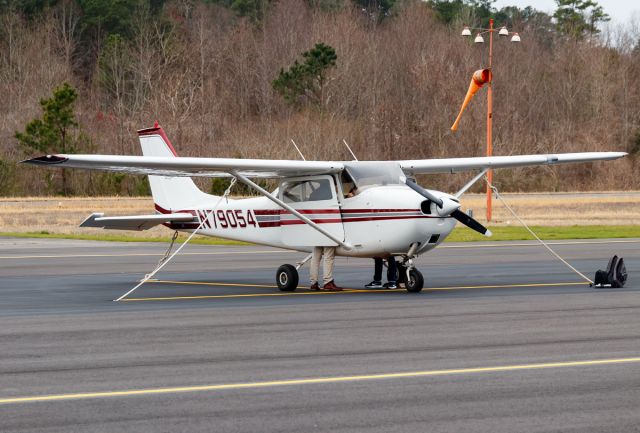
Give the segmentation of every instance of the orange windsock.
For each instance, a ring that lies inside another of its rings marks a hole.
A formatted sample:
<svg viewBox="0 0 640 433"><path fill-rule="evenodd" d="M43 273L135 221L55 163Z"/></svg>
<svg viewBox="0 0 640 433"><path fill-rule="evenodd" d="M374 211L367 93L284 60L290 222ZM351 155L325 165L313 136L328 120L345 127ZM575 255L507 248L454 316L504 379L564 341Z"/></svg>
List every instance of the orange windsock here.
<svg viewBox="0 0 640 433"><path fill-rule="evenodd" d="M470 83L469 88L463 103L460 111L454 123L451 128L452 131L456 131L461 118L463 112L477 91L485 84L491 81L492 77L491 70L489 69L482 69L474 72L472 79Z"/></svg>

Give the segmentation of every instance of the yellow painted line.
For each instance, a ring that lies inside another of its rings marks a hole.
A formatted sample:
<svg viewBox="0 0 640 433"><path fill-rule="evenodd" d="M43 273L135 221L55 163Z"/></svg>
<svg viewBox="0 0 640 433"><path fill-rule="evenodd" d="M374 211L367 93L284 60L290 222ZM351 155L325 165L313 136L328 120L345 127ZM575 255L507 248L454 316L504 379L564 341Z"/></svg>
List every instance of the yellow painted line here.
<svg viewBox="0 0 640 433"><path fill-rule="evenodd" d="M0 259L36 259L59 258L79 258L122 257L143 257L148 256L150 257L163 256L165 253L124 253L122 254L80 254L56 255L8 256L0 256ZM206 252L201 252L181 253L182 256L217 255L230 255L253 254L294 253L298 254L298 251L280 250L265 250L263 251L228 251Z"/></svg>
<svg viewBox="0 0 640 433"><path fill-rule="evenodd" d="M453 248L458 249L463 248L488 248L521 247L527 247L540 246L539 242L533 240L526 243L507 243L511 241L496 241L496 243L487 244L485 243L470 242L463 245L452 245L445 243L439 245L435 248ZM575 245L603 244L624 243L640 243L640 239L630 239L628 240L604 240L582 241L545 241L547 244L552 246Z"/></svg>
<svg viewBox="0 0 640 433"><path fill-rule="evenodd" d="M351 293L374 292L379 293L383 291L348 289L340 292L316 291L294 292L262 293L240 294L214 295L188 296L164 297L131 298L126 298L119 301L120 302L153 301L187 300L207 299L228 298L264 297L295 296L318 295L344 294ZM385 292L404 290L405 289L396 289L394 290L385 290Z"/></svg>
<svg viewBox="0 0 640 433"><path fill-rule="evenodd" d="M572 361L481 367L403 372L361 375L321 377L302 379L292 379L207 385L140 389L48 395L0 398L0 404L13 404L68 400L77 400L101 398L153 395L246 389L287 386L339 383L393 379L400 379L454 375L474 374L562 368L596 366L640 363L640 357L625 358Z"/></svg>
<svg viewBox="0 0 640 433"><path fill-rule="evenodd" d="M468 286L445 287L435 288L428 288L423 290L430 291L435 291L458 290L477 289L500 288L507 288L530 287L542 287L563 286L586 285L590 284L587 282L563 282L559 283L540 283L520 284L498 285L490 285Z"/></svg>
<svg viewBox="0 0 640 433"><path fill-rule="evenodd" d="M269 288L277 288L277 285L254 284L236 283L207 282L175 281L169 280L165 280L151 279L147 282L151 282L167 284L192 285L220 286L227 287L225 286L234 287L246 287ZM301 289L306 288L306 286L299 286L296 288Z"/></svg>
<svg viewBox="0 0 640 433"><path fill-rule="evenodd" d="M327 295L334 295L360 293L381 293L404 292L406 289L349 289L338 292L308 291L300 292L258 293L242 294L207 295L187 296L161 297L129 298L125 298L119 302L153 301L186 300L231 298L262 297L286 296ZM458 290L481 289L504 288L535 287L542 287L576 285L586 285L589 283L583 282L568 282L564 283L543 283L496 285L462 286L427 288L422 291L441 291ZM149 281L166 284L189 285L220 286L256 287L267 288L278 288L274 285L233 284L210 282L192 282L161 280L151 280ZM298 288L307 288L298 286Z"/></svg>

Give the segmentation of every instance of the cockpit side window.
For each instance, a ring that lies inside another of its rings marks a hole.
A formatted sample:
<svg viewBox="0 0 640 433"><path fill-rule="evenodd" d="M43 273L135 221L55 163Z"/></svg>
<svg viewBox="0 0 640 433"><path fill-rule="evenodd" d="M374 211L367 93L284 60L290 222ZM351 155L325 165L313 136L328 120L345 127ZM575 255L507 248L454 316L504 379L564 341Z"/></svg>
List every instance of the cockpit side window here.
<svg viewBox="0 0 640 433"><path fill-rule="evenodd" d="M285 203L293 203L311 201L320 201L333 199L332 188L332 180L328 179L310 179L306 180L290 181L283 182L281 187L282 191L282 198Z"/></svg>
<svg viewBox="0 0 640 433"><path fill-rule="evenodd" d="M285 203L294 203L303 201L304 192L305 186L306 181L291 181L289 182L283 182L281 189L282 189L282 198Z"/></svg>
<svg viewBox="0 0 640 433"><path fill-rule="evenodd" d="M333 197L331 190L331 185L329 179L320 179L316 180L311 180L307 182L307 192L308 196L307 200L312 201L331 200Z"/></svg>
<svg viewBox="0 0 640 433"><path fill-rule="evenodd" d="M341 174L341 180L343 196L348 198L353 196L357 194L357 188L355 183L350 175L347 170L343 170Z"/></svg>

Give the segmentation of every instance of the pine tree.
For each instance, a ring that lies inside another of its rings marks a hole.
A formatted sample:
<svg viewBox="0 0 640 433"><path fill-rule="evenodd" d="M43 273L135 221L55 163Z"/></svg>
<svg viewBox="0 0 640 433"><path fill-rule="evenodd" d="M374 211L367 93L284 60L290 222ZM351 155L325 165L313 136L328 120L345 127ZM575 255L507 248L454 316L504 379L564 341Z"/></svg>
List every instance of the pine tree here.
<svg viewBox="0 0 640 433"><path fill-rule="evenodd" d="M293 105L298 103L305 99L322 109L325 102L325 89L328 82L328 73L329 69L336 66L337 55L332 47L323 43L317 43L312 49L303 53L304 63L295 62L287 71L281 69L278 78L272 82L273 88L281 94L289 103Z"/></svg>
<svg viewBox="0 0 640 433"><path fill-rule="evenodd" d="M586 36L592 36L599 33L598 24L610 21L610 17L598 3L592 0L556 0L558 7L553 16L555 18L558 31L561 33L579 40L583 39Z"/></svg>
<svg viewBox="0 0 640 433"><path fill-rule="evenodd" d="M15 137L21 146L30 152L35 151L49 153L71 153L76 152L81 143L88 143L88 138L80 131L80 126L75 117L74 106L78 96L77 91L66 81L63 85L54 89L52 98L41 99L40 104L43 111L43 116L33 120L26 125L24 132L15 131ZM62 169L62 193L67 196L69 192L66 172Z"/></svg>

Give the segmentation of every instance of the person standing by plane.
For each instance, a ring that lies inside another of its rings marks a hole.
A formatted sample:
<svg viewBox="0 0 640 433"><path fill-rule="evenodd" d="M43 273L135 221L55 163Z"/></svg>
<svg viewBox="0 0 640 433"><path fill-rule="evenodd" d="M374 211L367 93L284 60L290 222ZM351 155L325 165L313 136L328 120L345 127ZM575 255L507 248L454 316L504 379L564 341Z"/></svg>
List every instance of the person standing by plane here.
<svg viewBox="0 0 640 433"><path fill-rule="evenodd" d="M310 266L310 280L311 284L310 289L317 291L342 291L343 289L337 286L334 281L333 274L336 247L314 247L312 260ZM320 262L323 257L323 279L324 285L320 288L318 281Z"/></svg>
<svg viewBox="0 0 640 433"><path fill-rule="evenodd" d="M397 265L394 257L390 256L387 260L388 264L387 275L387 281L389 281L382 286L382 280L383 258L374 258L374 276L373 281L365 285L366 288L378 288L397 289L397 280L398 274L397 269Z"/></svg>

